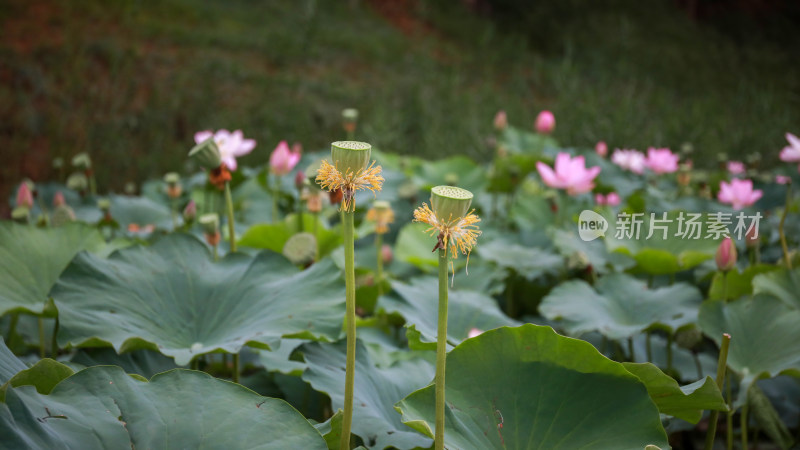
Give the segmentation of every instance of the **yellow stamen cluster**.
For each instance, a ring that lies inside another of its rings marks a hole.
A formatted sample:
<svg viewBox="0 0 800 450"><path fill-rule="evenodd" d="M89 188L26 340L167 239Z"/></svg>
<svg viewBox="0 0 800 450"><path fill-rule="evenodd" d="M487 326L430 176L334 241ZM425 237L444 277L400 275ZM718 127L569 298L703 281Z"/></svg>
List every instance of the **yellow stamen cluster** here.
<svg viewBox="0 0 800 450"><path fill-rule="evenodd" d="M366 218L368 221L375 222L376 226L376 233L381 234L386 234L389 230L389 224L393 223L395 218L394 211L390 208L377 209L373 207L368 210Z"/></svg>
<svg viewBox="0 0 800 450"><path fill-rule="evenodd" d="M438 234L440 240L440 244L446 252L451 248L455 247L456 250L450 253L453 258L457 258L459 251L468 257L481 232L476 224L480 222L480 218L472 212L463 217L449 220L448 222L440 221L426 203L425 203L414 211L414 221L426 223L432 227L425 231L432 236Z"/></svg>
<svg viewBox="0 0 800 450"><path fill-rule="evenodd" d="M366 189L372 191L374 194L380 190L384 179L381 175L381 166L376 166L374 161L366 169L361 169L354 173L351 170L343 174L334 166L327 161L323 160L320 167L317 172L316 182L324 189L332 192L341 189L343 194L342 208L346 211L353 211L355 206L354 197L356 190Z"/></svg>

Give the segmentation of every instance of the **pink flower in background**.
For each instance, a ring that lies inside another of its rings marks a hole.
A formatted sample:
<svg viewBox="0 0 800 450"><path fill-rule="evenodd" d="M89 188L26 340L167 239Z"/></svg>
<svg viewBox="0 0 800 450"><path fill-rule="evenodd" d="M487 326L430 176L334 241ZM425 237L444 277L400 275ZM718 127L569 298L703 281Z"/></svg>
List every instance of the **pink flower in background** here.
<svg viewBox="0 0 800 450"><path fill-rule="evenodd" d="M54 207L58 207L66 204L65 198L62 192L61 191L57 191L54 195L53 200L53 205Z"/></svg>
<svg viewBox="0 0 800 450"><path fill-rule="evenodd" d="M722 203L731 204L734 209L738 210L753 204L762 197L763 193L761 190L753 190L753 185L752 180L746 180L734 179L729 183L722 181L720 185L720 190L717 198Z"/></svg>
<svg viewBox="0 0 800 450"><path fill-rule="evenodd" d="M595 150L598 155L602 157L606 157L608 152L608 148L607 144L603 141L599 141L595 146Z"/></svg>
<svg viewBox="0 0 800 450"><path fill-rule="evenodd" d="M34 202L32 192L28 184L23 181L20 185L17 191L16 200L16 207L25 207L29 209L33 209L33 204Z"/></svg>
<svg viewBox="0 0 800 450"><path fill-rule="evenodd" d="M496 113L493 122L494 128L498 131L504 130L507 126L507 116L505 110L501 110Z"/></svg>
<svg viewBox="0 0 800 450"><path fill-rule="evenodd" d="M194 200L190 200L187 204L182 213L185 221L191 221L195 219L197 214L197 209L196 204Z"/></svg>
<svg viewBox="0 0 800 450"><path fill-rule="evenodd" d="M569 154L561 152L557 155L555 163L555 171L545 164L541 162L537 162L537 169L545 184L552 188L565 189L569 195L574 195L589 192L594 186L593 180L599 173L601 168L597 166L586 169L583 155L572 158Z"/></svg>
<svg viewBox="0 0 800 450"><path fill-rule="evenodd" d="M800 138L792 134L787 132L785 136L790 145L785 147L780 153L780 160L787 162L800 162Z"/></svg>
<svg viewBox="0 0 800 450"><path fill-rule="evenodd" d="M256 141L252 139L244 139L242 130L237 130L232 133L222 128L215 133L209 130L197 132L194 136L195 142L198 144L212 137L219 148L221 159L228 169L232 171L237 169L237 165L236 158L250 153L256 145Z"/></svg>
<svg viewBox="0 0 800 450"><path fill-rule="evenodd" d="M606 195L599 193L595 195L595 201L597 205L602 206L617 206L621 203L621 199L616 192L612 192Z"/></svg>
<svg viewBox="0 0 800 450"><path fill-rule="evenodd" d="M660 174L677 172L678 168L679 155L675 154L668 148L654 148L652 147L648 149L645 166L655 173Z"/></svg>
<svg viewBox="0 0 800 450"><path fill-rule="evenodd" d="M775 180L776 183L785 185L791 183L791 178L788 176L780 175L776 175Z"/></svg>
<svg viewBox="0 0 800 450"><path fill-rule="evenodd" d="M727 169L730 174L735 175L739 175L744 174L746 169L745 164L739 161L729 161L727 164Z"/></svg>
<svg viewBox="0 0 800 450"><path fill-rule="evenodd" d="M726 237L721 243L715 255L715 259L718 269L722 271L728 271L732 269L736 266L737 258L737 250L730 237Z"/></svg>
<svg viewBox="0 0 800 450"><path fill-rule="evenodd" d="M473 338L478 336L483 333L483 331L477 328L471 328L468 332L468 338Z"/></svg>
<svg viewBox="0 0 800 450"><path fill-rule="evenodd" d="M297 151L291 151L286 141L281 141L271 154L269 161L270 167L272 172L277 175L284 175L290 172L297 165L302 155Z"/></svg>
<svg viewBox="0 0 800 450"><path fill-rule="evenodd" d="M613 163L624 169L638 174L642 174L646 166L645 165L646 159L643 153L636 150L622 149L615 149L611 159Z"/></svg>
<svg viewBox="0 0 800 450"><path fill-rule="evenodd" d="M554 130L556 123L553 113L547 110L544 110L539 113L536 119L535 124L535 128L538 133L545 134L549 134Z"/></svg>

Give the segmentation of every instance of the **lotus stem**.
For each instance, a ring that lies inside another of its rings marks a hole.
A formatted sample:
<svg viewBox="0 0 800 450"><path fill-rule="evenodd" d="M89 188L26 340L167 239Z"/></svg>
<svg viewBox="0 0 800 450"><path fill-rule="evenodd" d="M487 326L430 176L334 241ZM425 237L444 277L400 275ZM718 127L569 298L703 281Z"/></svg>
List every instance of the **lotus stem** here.
<svg viewBox="0 0 800 450"><path fill-rule="evenodd" d="M43 317L38 317L38 321L39 343L39 348L40 358L44 359L46 355L45 342L45 338L44 321Z"/></svg>
<svg viewBox="0 0 800 450"><path fill-rule="evenodd" d="M59 329L59 318L56 314L55 320L54 327L52 335L51 350L53 359L56 359L58 354L58 349L57 336Z"/></svg>
<svg viewBox="0 0 800 450"><path fill-rule="evenodd" d="M781 218L779 225L779 234L785 262L788 269L791 270L792 266L787 244L784 227L786 218L790 207L791 199L791 184L787 188L786 204L783 212Z"/></svg>
<svg viewBox="0 0 800 450"><path fill-rule="evenodd" d="M436 365L435 382L435 400L436 411L435 434L435 450L444 450L445 423L445 377L447 334L448 296L448 259L446 249L439 249L439 297L438 320Z"/></svg>
<svg viewBox="0 0 800 450"><path fill-rule="evenodd" d="M377 258L376 263L377 270L376 271L376 280L378 296L379 298L382 294L383 288L383 259L382 255L383 237L383 233L376 233L375 241L376 253Z"/></svg>
<svg viewBox="0 0 800 450"><path fill-rule="evenodd" d="M651 338L652 332L648 330L646 333L646 357L648 362L652 362L653 360L652 353Z"/></svg>
<svg viewBox="0 0 800 450"><path fill-rule="evenodd" d="M723 271L722 274L722 280L723 292L722 297L723 301L727 301L728 295L728 280L727 271Z"/></svg>
<svg viewBox="0 0 800 450"><path fill-rule="evenodd" d="M745 403L740 414L740 431L741 435L742 449L747 450L748 448L748 420L749 404Z"/></svg>
<svg viewBox="0 0 800 450"><path fill-rule="evenodd" d="M728 406L729 410L727 414L726 423L727 427L726 432L726 446L727 450L733 450L733 418L734 412L732 406L732 390L731 375L729 372L727 375L726 392L726 402Z"/></svg>
<svg viewBox="0 0 800 450"><path fill-rule="evenodd" d="M9 344L15 333L19 318L19 313L14 313L11 315L11 319L8 332L8 337L7 335L6 341L7 345Z"/></svg>
<svg viewBox="0 0 800 450"><path fill-rule="evenodd" d="M346 359L346 368L344 410L344 415L342 421L342 431L340 441L340 450L350 450L350 439L353 409L354 378L356 350L355 282L354 263L354 205L351 201L347 209L342 209L343 239L345 254L346 309L345 319L346 323L346 340L347 344Z"/></svg>
<svg viewBox="0 0 800 450"><path fill-rule="evenodd" d="M627 339L627 340L629 356L631 362L635 362L634 349L633 337L632 336Z"/></svg>
<svg viewBox="0 0 800 450"><path fill-rule="evenodd" d="M275 223L278 221L279 212L278 207L278 200L280 189L280 175L274 174L275 180L272 193L272 222Z"/></svg>
<svg viewBox="0 0 800 450"><path fill-rule="evenodd" d="M240 364L240 357L239 353L234 353L232 358L233 362L232 373L232 380L233 382L238 384L240 380L239 372Z"/></svg>
<svg viewBox="0 0 800 450"><path fill-rule="evenodd" d="M225 186L225 196L227 212L228 223L229 231L229 236L230 252L234 253L237 251L235 235L234 210L232 197L230 187L230 183L226 181Z"/></svg>
<svg viewBox="0 0 800 450"><path fill-rule="evenodd" d="M729 334L725 333L722 338L718 363L716 378L716 382L719 390L722 391L725 377L728 353L731 337ZM719 411L712 411L710 415L708 428L704 450L712 450L716 432L719 415Z"/></svg>

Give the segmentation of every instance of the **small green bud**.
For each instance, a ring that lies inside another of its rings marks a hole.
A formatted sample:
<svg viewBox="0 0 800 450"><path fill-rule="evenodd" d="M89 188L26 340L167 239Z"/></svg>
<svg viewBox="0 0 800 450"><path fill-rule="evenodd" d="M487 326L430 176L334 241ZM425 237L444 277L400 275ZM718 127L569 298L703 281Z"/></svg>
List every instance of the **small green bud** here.
<svg viewBox="0 0 800 450"><path fill-rule="evenodd" d="M85 170L91 168L92 164L91 159L88 153L83 152L76 155L72 158L72 165L79 169Z"/></svg>
<svg viewBox="0 0 800 450"><path fill-rule="evenodd" d="M431 206L434 213L440 221L449 222L463 218L467 215L474 195L469 191L461 188L450 186L437 186L431 189Z"/></svg>
<svg viewBox="0 0 800 450"><path fill-rule="evenodd" d="M77 191L85 191L88 187L88 180L85 174L79 172L75 172L70 175L67 179L66 184L69 189Z"/></svg>
<svg viewBox="0 0 800 450"><path fill-rule="evenodd" d="M52 225L55 227L61 226L67 223L72 222L76 220L74 210L66 204L62 204L54 209L52 213Z"/></svg>
<svg viewBox="0 0 800 450"><path fill-rule="evenodd" d="M200 216L198 220L203 229L205 234L214 234L218 231L219 223L219 217L217 213L208 213Z"/></svg>
<svg viewBox="0 0 800 450"><path fill-rule="evenodd" d="M111 203L108 199L103 198L98 200L97 201L97 206L102 212L107 213L110 211Z"/></svg>
<svg viewBox="0 0 800 450"><path fill-rule="evenodd" d="M164 182L171 186L173 186L177 185L180 181L180 176L178 173L174 172L170 172L166 174L165 174L163 180L164 178Z"/></svg>
<svg viewBox="0 0 800 450"><path fill-rule="evenodd" d="M208 170L213 170L219 168L222 163L221 156L217 145L212 136L204 141L192 148L189 153L189 157L202 167Z"/></svg>
<svg viewBox="0 0 800 450"><path fill-rule="evenodd" d="M30 210L24 206L18 206L12 210L11 214L11 218L15 221L20 222L27 222L29 217Z"/></svg>
<svg viewBox="0 0 800 450"><path fill-rule="evenodd" d="M333 161L333 165L344 175L351 173L355 174L360 170L365 169L369 162L371 154L371 145L367 143L355 141L338 141L331 144L331 156Z"/></svg>
<svg viewBox="0 0 800 450"><path fill-rule="evenodd" d="M313 234L305 232L301 232L290 237L285 244L281 253L295 265L305 265L313 262L316 256L317 248L317 241Z"/></svg>
<svg viewBox="0 0 800 450"><path fill-rule="evenodd" d="M346 121L354 122L358 120L359 115L359 111L357 109L351 108L347 108L342 111L342 118Z"/></svg>

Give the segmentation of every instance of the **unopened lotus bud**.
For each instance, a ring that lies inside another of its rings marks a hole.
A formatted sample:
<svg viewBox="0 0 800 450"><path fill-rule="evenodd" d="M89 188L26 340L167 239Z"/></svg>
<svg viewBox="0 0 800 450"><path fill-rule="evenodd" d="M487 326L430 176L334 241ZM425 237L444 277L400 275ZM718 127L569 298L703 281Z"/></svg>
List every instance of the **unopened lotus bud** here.
<svg viewBox="0 0 800 450"><path fill-rule="evenodd" d="M193 147L190 151L188 156L200 166L207 170L213 170L219 168L222 163L220 152L218 147L212 136Z"/></svg>
<svg viewBox="0 0 800 450"><path fill-rule="evenodd" d="M64 166L64 162L63 158L59 157L57 157L52 160L52 167L56 169L60 169Z"/></svg>
<svg viewBox="0 0 800 450"><path fill-rule="evenodd" d="M730 237L726 237L721 243L715 255L715 259L718 269L722 271L728 271L735 268L737 260L737 250Z"/></svg>
<svg viewBox="0 0 800 450"><path fill-rule="evenodd" d="M63 225L75 221L75 214L72 208L65 204L60 204L53 209L51 220L54 227L62 226Z"/></svg>
<svg viewBox="0 0 800 450"><path fill-rule="evenodd" d="M539 113L536 119L535 124L535 128L538 133L545 134L549 134L554 130L556 125L556 121L554 116L552 112L545 110Z"/></svg>
<svg viewBox="0 0 800 450"><path fill-rule="evenodd" d="M296 265L304 266L313 262L317 252L317 242L314 234L303 232L294 235L288 239L283 248L282 253L289 261Z"/></svg>
<svg viewBox="0 0 800 450"><path fill-rule="evenodd" d="M388 264L392 262L393 258L393 254L392 247L388 244L383 244L381 248L381 257L383 261L384 264Z"/></svg>
<svg viewBox="0 0 800 450"><path fill-rule="evenodd" d="M53 200L53 207L57 208L63 205L66 205L65 197L61 191L57 191L54 195Z"/></svg>
<svg viewBox="0 0 800 450"><path fill-rule="evenodd" d="M468 338L473 338L478 336L482 334L483 332L483 330L476 328L471 328L468 332Z"/></svg>
<svg viewBox="0 0 800 450"><path fill-rule="evenodd" d="M455 173L450 172L445 175L445 182L447 185L454 186L458 184L459 180L459 176Z"/></svg>
<svg viewBox="0 0 800 450"><path fill-rule="evenodd" d="M608 152L608 147L605 141L598 141L595 147L595 150L596 154L602 157L606 157Z"/></svg>
<svg viewBox="0 0 800 450"><path fill-rule="evenodd" d="M693 349L696 346L702 341L703 337L702 332L695 326L694 325L678 330L675 336L676 343L682 348L689 350Z"/></svg>
<svg viewBox="0 0 800 450"><path fill-rule="evenodd" d="M749 248L754 248L758 247L759 243L759 237L757 227L753 226L747 230L745 237L746 246Z"/></svg>
<svg viewBox="0 0 800 450"><path fill-rule="evenodd" d="M29 209L33 209L33 203L34 203L32 190L29 186L29 184L24 181L19 185L17 192L16 199L16 207L24 207Z"/></svg>
<svg viewBox="0 0 800 450"><path fill-rule="evenodd" d="M88 179L84 173L78 172L73 172L67 179L66 184L69 189L80 192L84 192L88 187Z"/></svg>
<svg viewBox="0 0 800 450"><path fill-rule="evenodd" d="M302 190L308 181L308 180L303 171L298 171L295 176L294 182L295 186L298 191Z"/></svg>
<svg viewBox="0 0 800 450"><path fill-rule="evenodd" d="M342 119L343 127L347 133L351 133L355 131L359 115L358 110L353 108L347 108L342 111Z"/></svg>
<svg viewBox="0 0 800 450"><path fill-rule="evenodd" d="M467 215L474 195L469 191L461 188L450 186L437 186L431 189L431 207L438 220L446 223L463 218Z"/></svg>
<svg viewBox="0 0 800 450"><path fill-rule="evenodd" d="M104 214L108 214L110 211L111 204L109 200L104 198L103 199L99 199L97 202L97 206Z"/></svg>
<svg viewBox="0 0 800 450"><path fill-rule="evenodd" d="M184 209L182 213L185 222L193 222L196 217L197 212L195 200L190 200Z"/></svg>
<svg viewBox="0 0 800 450"><path fill-rule="evenodd" d="M29 221L30 211L28 207L22 206L18 206L12 210L11 215L12 220L22 223L26 223Z"/></svg>
<svg viewBox="0 0 800 450"><path fill-rule="evenodd" d="M84 152L85 153L80 153L76 155L72 158L72 165L80 170L89 170L92 166L92 162L89 154Z"/></svg>
<svg viewBox="0 0 800 450"><path fill-rule="evenodd" d="M371 154L371 145L367 143L355 141L338 141L331 144L332 148L331 153L333 164L339 172L346 176L350 174L355 174L368 166Z"/></svg>
<svg viewBox="0 0 800 450"><path fill-rule="evenodd" d="M494 127L496 131L502 131L506 129L508 124L507 121L507 113L503 110L499 110L496 114L493 121Z"/></svg>

